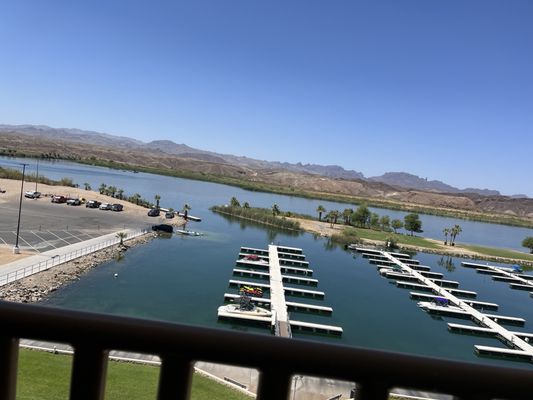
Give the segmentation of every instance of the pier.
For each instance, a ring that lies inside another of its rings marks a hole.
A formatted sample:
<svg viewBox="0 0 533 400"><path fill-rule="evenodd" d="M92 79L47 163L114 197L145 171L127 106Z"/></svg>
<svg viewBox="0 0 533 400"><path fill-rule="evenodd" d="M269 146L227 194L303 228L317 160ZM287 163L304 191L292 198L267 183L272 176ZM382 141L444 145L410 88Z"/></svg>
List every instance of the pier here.
<svg viewBox="0 0 533 400"><path fill-rule="evenodd" d="M468 262L463 262L461 263L464 267L473 268L479 273L493 275L491 279L508 283L511 289L529 291L533 297L533 275L521 274L517 270L512 268L495 266L487 264L483 264Z"/></svg>
<svg viewBox="0 0 533 400"><path fill-rule="evenodd" d="M292 329L305 332L326 334L340 336L343 331L341 327L336 326L295 320L290 318L288 311L310 313L322 315L332 315L333 309L329 307L286 300L285 295L323 299L326 294L321 291L284 286L285 283L309 286L318 286L318 280L311 278L313 271L309 268L309 262L305 260L302 249L284 246L269 245L268 250L248 247L240 247L239 258L236 262L237 268L233 268L233 274L243 277L268 280L268 284L234 279L229 280L229 286L239 288L246 286L260 288L264 293L268 292L270 297L250 296L250 301L256 305L271 310L271 316L250 315L250 313L236 312L229 312L219 309L218 317L222 319L239 320L246 322L254 322L265 325L269 325L271 329L277 336L286 337L292 337ZM237 302L242 296L231 293L224 293L224 302Z"/></svg>
<svg viewBox="0 0 533 400"><path fill-rule="evenodd" d="M478 326L472 327L456 324L449 327L450 331L488 334L493 335L510 348L500 348L475 345L475 352L480 355L484 355L513 358L520 358L533 362L533 347L528 344L530 337L516 332L510 331L502 327L500 323L505 323L517 325L523 325L526 321L521 318L481 313L475 308L472 300L463 300L455 295L470 296L475 296L475 292L466 291L442 287L437 280L426 277L414 268L417 264L412 262L406 263L404 259L399 259L384 251L377 251L380 257L374 257L378 254L375 249L370 253L374 256L368 262L380 263L386 266L394 266L393 269L401 275L417 278L417 282L410 282L405 279L396 281L397 287L411 288L426 292L430 292L435 296L446 299L451 307L441 306L428 302L424 307L427 312L432 313L470 319ZM473 268L493 271L499 276L516 277L511 268L507 269L472 263L463 263L463 265ZM411 292L411 298L419 298L423 296L431 296L424 293ZM523 277L523 284L533 289L533 284ZM367 249L357 248L357 251L368 253ZM393 271L384 273L387 277ZM389 262L383 262L383 256ZM481 306L480 301L476 306ZM494 307L493 303L487 303Z"/></svg>

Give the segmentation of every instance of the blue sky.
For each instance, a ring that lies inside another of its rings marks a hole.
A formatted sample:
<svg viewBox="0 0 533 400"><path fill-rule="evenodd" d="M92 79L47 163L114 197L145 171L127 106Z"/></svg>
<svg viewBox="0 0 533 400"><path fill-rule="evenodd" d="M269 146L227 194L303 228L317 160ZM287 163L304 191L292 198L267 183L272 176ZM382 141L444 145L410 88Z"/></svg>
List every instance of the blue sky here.
<svg viewBox="0 0 533 400"><path fill-rule="evenodd" d="M533 2L528 0L356 1L196 1L192 2L156 1L41 1L9 0L0 4L0 123L17 124L27 123L95 130L144 140L166 139L203 149L270 160L338 165L374 176L389 171L405 171L461 187L495 188L506 194L523 193L533 196L531 180L533 137Z"/></svg>

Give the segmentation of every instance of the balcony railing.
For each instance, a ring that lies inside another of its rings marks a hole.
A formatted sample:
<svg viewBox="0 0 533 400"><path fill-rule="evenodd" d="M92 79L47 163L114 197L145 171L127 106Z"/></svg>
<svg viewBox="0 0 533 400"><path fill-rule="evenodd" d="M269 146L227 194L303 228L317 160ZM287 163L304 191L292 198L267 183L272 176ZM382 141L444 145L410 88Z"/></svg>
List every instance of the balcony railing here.
<svg viewBox="0 0 533 400"><path fill-rule="evenodd" d="M0 302L0 399L15 400L19 337L72 344L74 351L70 391L70 398L76 400L103 399L109 350L117 350L158 355L162 360L158 390L158 400L188 400L194 362L199 360L255 368L260 372L257 399L288 399L292 375L310 375L357 382L359 399L387 399L390 388L399 387L453 395L460 399L533 399L533 370L487 366L413 356L291 339L188 326L165 322L57 309L39 306Z"/></svg>

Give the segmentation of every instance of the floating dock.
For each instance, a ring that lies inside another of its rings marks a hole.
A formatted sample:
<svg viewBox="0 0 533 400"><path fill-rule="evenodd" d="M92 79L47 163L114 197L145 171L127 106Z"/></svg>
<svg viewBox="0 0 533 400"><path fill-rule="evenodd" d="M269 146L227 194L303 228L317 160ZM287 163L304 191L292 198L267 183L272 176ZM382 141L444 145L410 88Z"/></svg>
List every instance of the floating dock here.
<svg viewBox="0 0 533 400"><path fill-rule="evenodd" d="M177 212L177 215L186 219L189 220L196 222L200 222L201 220L201 218L193 216L189 214L188 213L186 217L185 214L181 212Z"/></svg>
<svg viewBox="0 0 533 400"><path fill-rule="evenodd" d="M488 273L494 275L492 279L496 281L501 281L510 283L509 288L517 290L533 291L533 276L521 273L514 268L495 266L487 264L481 264L469 262L463 262L461 263L464 267L471 268L475 268L480 273Z"/></svg>
<svg viewBox="0 0 533 400"><path fill-rule="evenodd" d="M425 292L432 292L432 295L426 295L426 293L411 292L411 297L436 296L446 299L450 307L428 304L423 306L428 312L469 319L473 321L477 326L461 325L457 324L447 327L452 331L493 335L510 348L501 348L475 345L475 352L479 355L522 359L533 362L533 348L528 342L533 338L533 334L509 331L501 326L502 323L517 325L523 325L526 321L522 318L482 313L475 308L473 301L460 299L457 295L475 297L475 292L441 287L436 281L425 276L415 269L416 264L405 262L384 251L373 252L374 257L369 259L370 263L379 264L391 267L391 271L384 274L391 274L392 270L416 277L418 282L397 281L396 286L406 288L413 288ZM465 267L474 268L479 271L493 271L495 276L517 277L515 269L496 267L481 264L462 262ZM523 277L519 277L524 281L520 288L529 290L533 298L533 283ZM361 252L368 252L367 249L357 248ZM387 258L389 262L384 262L383 257ZM498 306L493 303L485 303L493 306Z"/></svg>
<svg viewBox="0 0 533 400"><path fill-rule="evenodd" d="M272 331L278 336L285 337L292 337L292 330L340 336L343 331L341 327L294 320L289 319L288 310L300 312L329 315L333 312L332 308L313 304L308 304L286 300L286 295L324 299L325 293L320 291L285 286L284 283L290 283L309 286L318 286L318 280L309 277L313 273L301 249L284 246L269 245L268 250L246 247L241 247L239 258L236 262L237 268L233 268L233 274L238 276L269 280L269 284L233 279L229 280L229 286L240 288L244 286L250 286L260 288L265 292L269 292L270 298L256 297L250 297L250 301L259 306L269 308L273 316L263 316L247 315L242 313L219 310L218 317L222 319L240 320L248 322L254 322L270 326ZM223 299L227 302L235 302L242 296L226 292ZM258 259L253 261L245 258L250 255L256 255ZM296 275L285 275L290 272Z"/></svg>

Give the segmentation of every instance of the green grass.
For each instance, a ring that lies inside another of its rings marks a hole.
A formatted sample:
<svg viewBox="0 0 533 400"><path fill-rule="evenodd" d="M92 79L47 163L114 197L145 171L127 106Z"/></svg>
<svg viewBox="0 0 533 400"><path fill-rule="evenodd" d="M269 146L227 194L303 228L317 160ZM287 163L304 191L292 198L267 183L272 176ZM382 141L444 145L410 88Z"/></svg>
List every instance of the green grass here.
<svg viewBox="0 0 533 400"><path fill-rule="evenodd" d="M362 239L385 241L390 237L392 237L396 240L398 244L403 244L415 246L432 249L437 249L440 247L432 242L422 237L399 234L396 234L389 232L360 228L350 228L355 230L358 237Z"/></svg>
<svg viewBox="0 0 533 400"><path fill-rule="evenodd" d="M68 399L69 387L71 372L72 357L67 355L59 355L43 352L21 349L19 359L19 367L17 389L17 400L49 400ZM155 399L156 395L159 376L159 367L139 364L109 361L108 369L105 400L117 400L121 399L134 400ZM198 374L194 374L191 395L192 400L220 399L225 400L249 400L249 397L237 391Z"/></svg>
<svg viewBox="0 0 533 400"><path fill-rule="evenodd" d="M481 254L489 256L506 258L520 260L524 260L533 261L533 254L524 253L516 251L504 249L496 248L490 248L481 246L473 245L461 245L461 247L470 250L477 252Z"/></svg>

